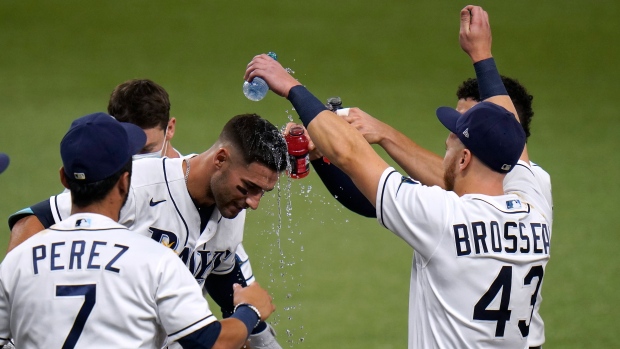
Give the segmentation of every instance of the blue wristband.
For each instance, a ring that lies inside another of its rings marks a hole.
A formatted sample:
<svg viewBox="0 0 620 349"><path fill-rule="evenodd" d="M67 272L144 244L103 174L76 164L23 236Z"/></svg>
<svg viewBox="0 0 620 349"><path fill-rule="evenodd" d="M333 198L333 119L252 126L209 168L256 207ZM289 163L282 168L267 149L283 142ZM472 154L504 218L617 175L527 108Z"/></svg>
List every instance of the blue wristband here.
<svg viewBox="0 0 620 349"><path fill-rule="evenodd" d="M303 86L298 84L289 90L288 99L292 104L305 127L322 111L328 110L326 106L322 103Z"/></svg>
<svg viewBox="0 0 620 349"><path fill-rule="evenodd" d="M503 83L500 75L497 69L494 59L492 57L475 63L474 64L480 95L480 100L482 101L494 96L503 95L508 95L507 91Z"/></svg>
<svg viewBox="0 0 620 349"><path fill-rule="evenodd" d="M234 313L231 316L231 318L235 318L243 322L247 329L248 337L252 331L258 324L261 320L257 309L252 306L248 304L242 304L244 303L236 305Z"/></svg>

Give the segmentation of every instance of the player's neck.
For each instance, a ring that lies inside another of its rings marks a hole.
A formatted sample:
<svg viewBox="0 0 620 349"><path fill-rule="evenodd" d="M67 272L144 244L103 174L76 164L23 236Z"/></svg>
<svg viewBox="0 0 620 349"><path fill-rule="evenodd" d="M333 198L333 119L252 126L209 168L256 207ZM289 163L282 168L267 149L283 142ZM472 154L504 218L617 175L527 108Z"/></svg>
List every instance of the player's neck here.
<svg viewBox="0 0 620 349"><path fill-rule="evenodd" d="M90 205L82 207L72 206L71 214L84 213L93 213L102 215L110 218L116 222L118 222L120 213L121 206L117 203L113 203L106 197L100 202L94 203Z"/></svg>
<svg viewBox="0 0 620 349"><path fill-rule="evenodd" d="M214 204L216 201L207 194L211 192L210 185L212 174L208 165L208 162L210 158L209 154L206 152L194 157L189 160L190 170L188 174L187 172L187 163L183 161L183 172L187 174L187 190L194 203L198 207L207 207Z"/></svg>
<svg viewBox="0 0 620 349"><path fill-rule="evenodd" d="M166 153L163 155L169 158L180 158L181 156L172 145L171 143L168 143Z"/></svg>
<svg viewBox="0 0 620 349"><path fill-rule="evenodd" d="M493 171L486 167L468 171L458 178L455 182L454 191L457 195L462 196L468 194L480 194L492 196L504 195L503 184L504 175Z"/></svg>

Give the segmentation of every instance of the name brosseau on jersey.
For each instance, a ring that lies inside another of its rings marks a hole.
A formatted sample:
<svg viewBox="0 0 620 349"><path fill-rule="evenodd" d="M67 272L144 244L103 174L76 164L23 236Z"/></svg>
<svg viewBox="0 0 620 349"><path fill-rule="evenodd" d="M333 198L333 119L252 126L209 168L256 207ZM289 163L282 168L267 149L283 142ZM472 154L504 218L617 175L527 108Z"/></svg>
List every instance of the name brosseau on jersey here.
<svg viewBox="0 0 620 349"><path fill-rule="evenodd" d="M547 222L534 222L500 221L492 220L488 221L480 220L480 221L457 223L452 225L455 244L455 251L457 256L485 255L497 253L518 254L549 254L550 242L550 236ZM506 209L518 213L529 213L530 208L529 204L522 204L520 200L507 200Z"/></svg>

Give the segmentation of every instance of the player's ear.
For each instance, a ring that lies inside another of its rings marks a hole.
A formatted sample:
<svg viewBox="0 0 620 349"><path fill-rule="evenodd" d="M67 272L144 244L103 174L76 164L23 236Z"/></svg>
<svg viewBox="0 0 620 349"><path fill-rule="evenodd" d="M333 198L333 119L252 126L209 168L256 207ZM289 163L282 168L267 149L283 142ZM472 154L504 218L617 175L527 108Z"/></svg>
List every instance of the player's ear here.
<svg viewBox="0 0 620 349"><path fill-rule="evenodd" d="M118 183L117 184L119 191L119 193L123 198L126 197L129 191L130 185L130 173L128 172L124 172L119 179Z"/></svg>
<svg viewBox="0 0 620 349"><path fill-rule="evenodd" d="M65 188L69 189L69 187L68 183L64 169L64 165L63 167L61 167L59 171L60 179L61 182Z"/></svg>
<svg viewBox="0 0 620 349"><path fill-rule="evenodd" d="M472 154L470 150L466 148L464 148L461 152L461 156L459 162L459 167L461 171L465 170L471 162L472 158Z"/></svg>
<svg viewBox="0 0 620 349"><path fill-rule="evenodd" d="M217 169L221 169L221 167L225 165L224 164L230 160L230 154L229 150L225 147L220 147L217 151L214 157L214 165L215 165Z"/></svg>
<svg viewBox="0 0 620 349"><path fill-rule="evenodd" d="M166 133L166 140L171 141L174 135L176 127L176 118L172 117L171 117L168 123Z"/></svg>

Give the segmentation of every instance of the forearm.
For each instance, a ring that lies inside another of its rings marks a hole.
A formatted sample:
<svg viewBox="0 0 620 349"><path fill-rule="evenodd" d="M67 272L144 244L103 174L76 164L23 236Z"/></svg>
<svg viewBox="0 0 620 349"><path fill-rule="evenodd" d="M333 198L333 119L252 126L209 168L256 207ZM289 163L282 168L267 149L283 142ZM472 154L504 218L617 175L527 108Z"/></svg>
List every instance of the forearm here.
<svg viewBox="0 0 620 349"><path fill-rule="evenodd" d="M20 219L19 221L14 224L10 235L8 248L7 253L32 236L37 233L45 229L43 225L35 215L31 215Z"/></svg>
<svg viewBox="0 0 620 349"><path fill-rule="evenodd" d="M388 167L387 163L378 155L374 151L359 132L345 121L330 111L323 111L316 116L313 121L308 124L307 128L315 144L327 158L345 173L350 176L354 183L371 203L375 203L378 179L383 170Z"/></svg>
<svg viewBox="0 0 620 349"><path fill-rule="evenodd" d="M406 136L392 127L387 128L384 136L379 144L398 165L411 177L428 186L437 185L444 188L442 158L434 153L421 147Z"/></svg>

